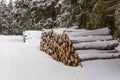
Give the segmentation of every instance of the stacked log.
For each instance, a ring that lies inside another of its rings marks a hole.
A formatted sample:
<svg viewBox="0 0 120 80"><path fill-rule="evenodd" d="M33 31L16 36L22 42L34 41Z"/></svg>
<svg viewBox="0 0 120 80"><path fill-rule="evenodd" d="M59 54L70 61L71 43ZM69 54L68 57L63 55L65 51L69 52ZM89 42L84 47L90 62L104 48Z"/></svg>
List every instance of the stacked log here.
<svg viewBox="0 0 120 80"><path fill-rule="evenodd" d="M90 49L104 50L111 50L116 49L114 48L118 46L118 41L116 40L112 40L110 41L100 41L90 42L86 42L73 44L73 46L74 46L76 50Z"/></svg>
<svg viewBox="0 0 120 80"><path fill-rule="evenodd" d="M66 32L69 37L71 41L72 39L73 46L75 49L77 53L77 55L78 53L81 59L81 61L85 61L99 59L109 59L120 58L120 53L115 49L118 45L119 43L118 41L113 39L113 38L110 34L110 30L107 28L101 28L103 29L89 30L80 30L82 29L78 30L80 29L74 30L65 30L65 34Z"/></svg>
<svg viewBox="0 0 120 80"><path fill-rule="evenodd" d="M57 34L53 32L53 30L51 31L42 33L41 37L41 41L40 46L41 50L45 52L51 56L53 56L51 57L57 61L63 62L65 65L74 66L74 67L79 66L83 67L82 66L81 62L80 64L81 61L77 53L76 52L74 47L73 46L72 42L67 35L67 33L66 35L64 31L62 34Z"/></svg>
<svg viewBox="0 0 120 80"><path fill-rule="evenodd" d="M104 28L95 30L90 30L76 29L66 30L61 34L57 34L52 31L54 30L42 33L40 46L41 50L45 52L50 55L54 59L57 61L63 62L65 65L74 66L82 66L80 62L88 60L101 59L119 58L120 53L114 48L117 47L119 43L118 41L113 39L113 37L109 34L110 32L111 31L107 28ZM84 54L87 50L88 54ZM88 51L90 50L94 51L92 52ZM85 52L81 51L84 50L85 50ZM90 53L94 53L95 54L90 54ZM79 57L80 55L80 59Z"/></svg>
<svg viewBox="0 0 120 80"><path fill-rule="evenodd" d="M113 37L109 34L110 32L111 31L107 28L101 28L103 29L89 30L84 30L82 31L78 30L74 31L76 30L73 30L69 31L71 30L66 30L65 32L69 37L72 42L75 49L78 50L86 50L90 49L105 50L114 50L115 48L116 47L117 47L119 42L117 40L113 40Z"/></svg>

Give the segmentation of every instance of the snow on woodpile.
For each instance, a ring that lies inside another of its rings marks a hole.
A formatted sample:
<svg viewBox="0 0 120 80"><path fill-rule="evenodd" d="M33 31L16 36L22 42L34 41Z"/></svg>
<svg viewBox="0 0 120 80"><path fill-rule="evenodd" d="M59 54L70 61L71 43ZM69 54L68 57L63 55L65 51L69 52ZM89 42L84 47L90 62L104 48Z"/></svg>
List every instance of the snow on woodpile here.
<svg viewBox="0 0 120 80"><path fill-rule="evenodd" d="M75 49L79 50L84 49L94 49L105 50L109 50L116 49L114 48L118 46L118 41L116 40L112 40L110 41L99 41L91 42L77 43L72 45L76 48Z"/></svg>
<svg viewBox="0 0 120 80"><path fill-rule="evenodd" d="M107 28L101 28L103 29L89 30L80 30L82 29L74 30L65 30L65 31L71 40L72 40L74 48L78 51L75 51L78 53L81 58L81 61L91 60L98 59L107 59L120 58L120 54L116 49L117 45L118 47L119 42L117 40L113 40L113 38L110 34L110 30Z"/></svg>
<svg viewBox="0 0 120 80"><path fill-rule="evenodd" d="M48 32L52 30L56 33L59 34L60 34L67 28L54 28L52 29L42 29L42 31L34 30L27 30L23 32L23 38L24 42L29 41L34 41L38 39L40 40L41 36L41 33L46 32ZM68 31L70 29L69 27Z"/></svg>
<svg viewBox="0 0 120 80"><path fill-rule="evenodd" d="M102 50L107 49L105 50L109 49L107 50L116 49L114 48L118 46L118 41L117 40L113 40L113 38L110 34L110 30L107 28L101 28L103 29L89 30L85 30L81 29L83 30L79 29L75 30L76 29L70 30L65 30L66 33L72 41L73 43L73 47L74 45L75 49L81 49L79 50L84 49L104 49Z"/></svg>
<svg viewBox="0 0 120 80"><path fill-rule="evenodd" d="M91 30L82 30L82 31L78 29L79 30L73 30L69 31L71 30L66 30L66 33L68 33L68 36L81 36L79 35L83 36L94 35L106 35L110 34L110 30L107 28L101 28L103 29Z"/></svg>
<svg viewBox="0 0 120 80"><path fill-rule="evenodd" d="M72 41L77 43L82 42L92 42L98 40L104 40L102 41L107 40L112 40L113 39L111 35L103 36L94 36L91 35L87 36L78 36L80 37L69 36L69 37Z"/></svg>
<svg viewBox="0 0 120 80"><path fill-rule="evenodd" d="M55 36L53 40L54 41L52 42L57 41L58 45L60 41L62 41L62 45L63 43L64 45L63 49L65 50L64 54L65 54L71 50L71 49L68 44L66 44L68 43L71 41L72 41L72 45L74 48L76 53L79 54L79 57L82 56L81 61L89 60L90 58L90 60L93 59L104 59L115 58L119 58L120 53L118 53L119 52L115 49L118 45L118 41L117 40L113 40L113 38L110 34L110 30L107 28L105 28L93 30L78 29L72 28L58 28L60 29L55 29L51 30L55 33L54 37ZM60 40L62 39L61 38L57 40L57 38L59 38L58 34L59 35L63 36L62 35L62 31L64 33L65 31L65 34L68 38L69 39L68 42L66 43L65 42L66 38L65 40ZM88 52L87 54L83 54L85 53L80 51L81 50L91 50L94 49L99 50L96 52L90 52L93 54L91 54ZM46 38L42 38L45 40L46 40ZM106 53L104 54L99 54L101 53ZM100 50L104 50L105 51L100 51ZM112 53L116 53L117 54L114 54ZM46 41L49 42L49 40ZM49 46L48 44L47 48ZM79 53L84 53L82 54ZM53 37L52 35L51 37ZM54 48L53 46L52 48ZM111 54L108 54L109 53ZM90 55L92 56L89 56Z"/></svg>
<svg viewBox="0 0 120 80"><path fill-rule="evenodd" d="M117 57L120 58L119 56L120 56L120 53L104 53L103 55L102 53L98 53L97 51L96 53L91 53L89 52L89 53L83 53L83 54L79 54L80 57L81 57L82 61L88 59L89 60L89 59L100 59L101 58L101 59L108 59L108 58L117 58ZM97 54L96 53L97 53ZM92 58L91 58L92 57Z"/></svg>
<svg viewBox="0 0 120 80"><path fill-rule="evenodd" d="M78 50L76 51L79 55L81 57L82 61L92 60L97 59L107 59L120 58L120 52L119 52L116 50L95 50L91 49L93 50Z"/></svg>

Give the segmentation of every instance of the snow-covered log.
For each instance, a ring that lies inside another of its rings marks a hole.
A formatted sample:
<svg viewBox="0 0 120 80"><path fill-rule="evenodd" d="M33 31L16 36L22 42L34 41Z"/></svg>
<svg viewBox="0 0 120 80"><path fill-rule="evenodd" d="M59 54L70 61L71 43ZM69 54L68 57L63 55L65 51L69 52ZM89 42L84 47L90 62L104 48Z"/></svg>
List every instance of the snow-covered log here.
<svg viewBox="0 0 120 80"><path fill-rule="evenodd" d="M87 58L83 58L82 57L81 62L86 61L94 60L98 60L111 59L119 59L120 57L120 55L115 55L117 56L111 56L105 57L107 56L103 57L95 57Z"/></svg>
<svg viewBox="0 0 120 80"><path fill-rule="evenodd" d="M79 53L79 55L82 59L93 58L100 58L107 57L105 58L110 57L115 57L120 56L120 53L103 53L95 52L97 53L90 52L92 53Z"/></svg>
<svg viewBox="0 0 120 80"><path fill-rule="evenodd" d="M101 50L92 49L88 50L77 50L75 51L79 54L80 54L84 53L82 54L91 53L104 53L102 54L107 53L118 53L118 50L114 49L115 50Z"/></svg>
<svg viewBox="0 0 120 80"><path fill-rule="evenodd" d="M101 41L89 42L81 43L73 44L74 48L77 50L89 49L93 49L104 50L111 50L118 46L118 41L116 40L113 40L109 41Z"/></svg>
<svg viewBox="0 0 120 80"><path fill-rule="evenodd" d="M95 36L89 35L91 36L80 36L76 37L70 36L69 39L70 37L70 41L71 39L73 43L88 42L92 42L98 40L104 41L105 40L113 40L112 36L111 35L105 36Z"/></svg>
<svg viewBox="0 0 120 80"><path fill-rule="evenodd" d="M87 53L79 53L80 58L81 56L81 61L95 60L102 59L113 59L120 58L120 53L104 53L94 52L91 52Z"/></svg>
<svg viewBox="0 0 120 80"><path fill-rule="evenodd" d="M65 33L69 36L82 36L95 35L106 35L110 34L110 30L107 28L101 28L103 29L90 30L86 30L80 31L82 30L78 31L77 30L75 31L71 32L67 32Z"/></svg>
<svg viewBox="0 0 120 80"><path fill-rule="evenodd" d="M108 28L103 28L101 29L93 30L89 30L81 29L83 30L70 29L66 29L69 31L64 31L63 29L63 33L58 33L59 31L58 29L57 32L53 30L42 33L41 39L41 43L40 46L41 50L46 52L48 54L52 56L52 58L58 61L62 62L66 65L75 66L82 66L80 62L81 62L81 59L84 61L84 60L101 59L109 58L114 57L114 58L119 56L120 55L116 54L113 56L112 57L113 53L117 53L118 51L114 48L118 46L118 41L113 39L111 35L109 35L109 31L110 32ZM88 55L92 55L87 57L86 56L86 52L87 54ZM95 54L90 54L93 53ZM82 58L80 57L81 56L82 56ZM82 53L84 54L81 54ZM99 54L96 54L97 53Z"/></svg>

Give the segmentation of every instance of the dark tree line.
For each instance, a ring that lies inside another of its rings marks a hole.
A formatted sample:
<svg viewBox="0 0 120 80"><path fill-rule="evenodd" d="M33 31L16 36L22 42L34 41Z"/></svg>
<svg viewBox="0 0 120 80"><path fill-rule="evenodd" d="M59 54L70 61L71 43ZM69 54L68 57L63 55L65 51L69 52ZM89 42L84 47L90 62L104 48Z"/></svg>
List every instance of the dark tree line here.
<svg viewBox="0 0 120 80"><path fill-rule="evenodd" d="M119 28L119 19L116 19L118 15L119 14L114 13L117 11L119 12L119 8L118 3L119 5L119 0L16 0L13 4L12 0L10 0L9 4L7 4L2 0L0 4L0 33L3 34L23 34L21 33L25 30L33 29L36 30L40 30L44 28L66 27L77 26L79 26L79 28L91 29L95 29L103 27L108 27L112 30L112 34L114 34Z"/></svg>

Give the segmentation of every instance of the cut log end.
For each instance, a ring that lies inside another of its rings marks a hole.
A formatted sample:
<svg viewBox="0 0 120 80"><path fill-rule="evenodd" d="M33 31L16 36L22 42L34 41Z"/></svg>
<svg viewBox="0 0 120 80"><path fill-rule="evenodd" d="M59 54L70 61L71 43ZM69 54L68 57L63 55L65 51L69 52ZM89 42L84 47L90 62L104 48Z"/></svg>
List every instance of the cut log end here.
<svg viewBox="0 0 120 80"><path fill-rule="evenodd" d="M81 66L80 60L79 57L75 51L74 46L73 48L72 42L64 31L63 34L59 35L58 35L52 31L47 32L43 33L41 39L42 37L40 44L40 49L45 52L51 56L52 56L53 59L57 61L59 61L66 65L72 66L74 67Z"/></svg>

